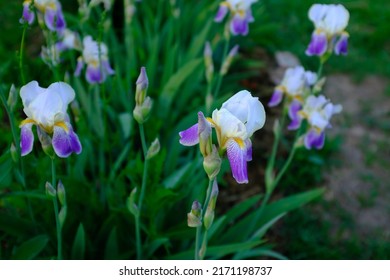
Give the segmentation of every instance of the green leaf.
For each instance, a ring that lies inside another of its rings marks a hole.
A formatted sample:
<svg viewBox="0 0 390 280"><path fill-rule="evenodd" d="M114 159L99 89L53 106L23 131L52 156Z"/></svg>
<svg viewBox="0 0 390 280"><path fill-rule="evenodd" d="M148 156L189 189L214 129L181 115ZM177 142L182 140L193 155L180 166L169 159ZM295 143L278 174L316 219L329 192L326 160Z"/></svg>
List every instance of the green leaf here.
<svg viewBox="0 0 390 280"><path fill-rule="evenodd" d="M204 59L195 59L190 61L183 66L169 79L167 83L164 87L161 94L159 102L160 103L159 110L161 118L167 116L166 112L168 112L170 108L172 102L178 90L182 85L187 78L200 66Z"/></svg>
<svg viewBox="0 0 390 280"><path fill-rule="evenodd" d="M34 225L30 221L19 218L18 216L10 215L6 213L1 213L0 218L0 230L12 235L21 237L28 236L33 234Z"/></svg>
<svg viewBox="0 0 390 280"><path fill-rule="evenodd" d="M41 252L46 246L49 240L47 236L45 235L39 235L27 241L22 244L17 248L12 256L12 259L17 260L29 260L33 259L41 253Z"/></svg>
<svg viewBox="0 0 390 280"><path fill-rule="evenodd" d="M265 224L277 217L283 213L288 213L288 212L300 207L323 194L324 190L325 189L321 188L290 196L286 198L279 200L270 204L265 207L263 213L257 221L254 220L258 214L262 210L260 208L243 218L237 223L235 224L227 231L224 234L219 240L221 243L228 242L232 242L242 241L242 238L246 238L242 234L243 229L247 228L251 224L255 223L255 231L256 231ZM248 233L251 235L254 233Z"/></svg>
<svg viewBox="0 0 390 280"><path fill-rule="evenodd" d="M72 255L72 259L77 260L83 260L85 257L85 233L83 225L80 223L79 227L78 227L76 235L73 243L71 257Z"/></svg>
<svg viewBox="0 0 390 280"><path fill-rule="evenodd" d="M166 178L165 179L162 183L163 186L168 189L174 189L182 182L193 165L193 163L191 162L187 163L187 164L173 172L171 175Z"/></svg>
<svg viewBox="0 0 390 280"><path fill-rule="evenodd" d="M154 240L150 243L145 251L146 251L145 257L148 258L152 257L156 250L160 248L161 246L169 244L169 239L167 238L159 238L155 240Z"/></svg>
<svg viewBox="0 0 390 280"><path fill-rule="evenodd" d="M205 43L207 40L207 36L211 27L213 23L212 21L208 21L206 25L205 23L203 30L198 34L200 35L195 36L189 49L186 56L186 61L194 57L197 57L200 51L203 50Z"/></svg>
<svg viewBox="0 0 390 280"><path fill-rule="evenodd" d="M287 260L287 257L284 256L279 253L269 249L265 249L259 248L260 249L255 249L244 252L236 255L238 256L233 258L234 260L243 259L252 259L262 257L269 257L281 260Z"/></svg>
<svg viewBox="0 0 390 280"><path fill-rule="evenodd" d="M105 259L108 260L118 259L119 253L119 248L117 238L117 230L115 226L111 231L108 238L105 249Z"/></svg>

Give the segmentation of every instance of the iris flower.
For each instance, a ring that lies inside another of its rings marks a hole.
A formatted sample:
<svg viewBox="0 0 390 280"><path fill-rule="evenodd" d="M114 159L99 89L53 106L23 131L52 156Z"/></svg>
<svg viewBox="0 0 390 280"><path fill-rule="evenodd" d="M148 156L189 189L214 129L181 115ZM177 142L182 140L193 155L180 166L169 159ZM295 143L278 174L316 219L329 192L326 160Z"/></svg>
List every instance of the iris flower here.
<svg viewBox="0 0 390 280"><path fill-rule="evenodd" d="M252 160L252 144L250 138L254 132L262 128L265 122L265 111L263 106L259 100L251 95L248 91L242 90L223 103L221 109L214 110L212 114L212 118L207 118L207 120L216 132L218 143L219 154L222 155L226 151L231 168L233 176L238 183L248 183L247 165L247 161ZM180 144L187 146L192 146L199 143L200 125L196 124L185 130L180 132Z"/></svg>
<svg viewBox="0 0 390 280"><path fill-rule="evenodd" d="M32 81L21 88L20 93L24 108L24 112L27 118L21 122L20 126L21 130L21 137L20 144L22 157L28 154L33 150L34 135L32 131L32 126L36 125L39 138L43 147L51 144L55 153L62 158L67 157L73 152L77 154L81 153L82 147L78 137L71 126L67 112L67 108L70 102L74 101L75 95L74 90L67 84L63 82L57 82L50 85L47 89L40 87L36 81Z"/></svg>

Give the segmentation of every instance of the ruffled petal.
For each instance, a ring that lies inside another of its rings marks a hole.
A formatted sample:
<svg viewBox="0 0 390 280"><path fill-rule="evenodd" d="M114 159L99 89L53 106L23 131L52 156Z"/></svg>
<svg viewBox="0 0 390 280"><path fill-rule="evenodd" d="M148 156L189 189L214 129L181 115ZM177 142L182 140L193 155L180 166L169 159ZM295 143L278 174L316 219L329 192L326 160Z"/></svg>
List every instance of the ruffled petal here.
<svg viewBox="0 0 390 280"><path fill-rule="evenodd" d="M247 164L247 149L244 145L244 147L240 147L240 145L233 139L229 139L227 142L227 156L231 167L232 173L232 174L235 179L239 184L248 183Z"/></svg>
<svg viewBox="0 0 390 280"><path fill-rule="evenodd" d="M321 56L326 52L328 43L327 41L327 37L325 33L319 33L314 32L311 38L311 40L307 49L306 50L306 55L311 56Z"/></svg>
<svg viewBox="0 0 390 280"><path fill-rule="evenodd" d="M191 146L195 145L199 143L198 124L198 123L185 130L180 132L179 131L180 141L179 139L180 144L184 145L185 146Z"/></svg>
<svg viewBox="0 0 390 280"><path fill-rule="evenodd" d="M23 125L22 124L21 129L20 144L21 152L21 156L24 156L28 154L32 151L33 147L34 139L34 135L32 131L32 127L33 123L27 123Z"/></svg>

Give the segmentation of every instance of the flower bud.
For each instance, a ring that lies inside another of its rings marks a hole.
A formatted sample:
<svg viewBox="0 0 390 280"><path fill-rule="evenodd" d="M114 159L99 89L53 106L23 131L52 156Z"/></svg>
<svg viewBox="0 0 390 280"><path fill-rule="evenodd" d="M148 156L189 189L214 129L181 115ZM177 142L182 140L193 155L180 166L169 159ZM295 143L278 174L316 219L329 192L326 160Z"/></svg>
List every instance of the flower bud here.
<svg viewBox="0 0 390 280"><path fill-rule="evenodd" d="M228 71L233 60L233 59L236 55L238 51L239 47L238 45L235 45L230 51L228 55L223 63L221 68L220 73L222 76L226 74Z"/></svg>
<svg viewBox="0 0 390 280"><path fill-rule="evenodd" d="M137 188L134 188L130 194L130 195L127 200L126 205L130 213L132 213L136 218L139 214L139 210L138 207L135 203L135 197L137 192Z"/></svg>
<svg viewBox="0 0 390 280"><path fill-rule="evenodd" d="M203 165L204 169L208 176L210 180L214 179L218 174L220 170L222 161L220 157L217 149L215 145L212 145L212 152L204 158Z"/></svg>
<svg viewBox="0 0 390 280"><path fill-rule="evenodd" d="M212 130L211 125L204 116L202 112L198 112L198 126L199 144L200 150L204 158L205 157L206 157L212 153Z"/></svg>
<svg viewBox="0 0 390 280"><path fill-rule="evenodd" d="M141 106L143 105L146 95L148 87L148 78L147 76L145 67L141 67L140 75L139 76L136 82L136 92L135 97L136 105Z"/></svg>
<svg viewBox="0 0 390 280"><path fill-rule="evenodd" d="M133 115L137 122L141 124L147 121L148 118L153 104L153 100L148 96L147 96L144 101L142 105L136 105L135 109L133 111Z"/></svg>
<svg viewBox="0 0 390 280"><path fill-rule="evenodd" d="M10 152L12 160L16 163L18 162L18 154L15 146L14 143L12 143L10 148Z"/></svg>
<svg viewBox="0 0 390 280"><path fill-rule="evenodd" d="M313 88L313 92L314 94L320 92L321 92L322 89L326 81L326 77L322 77L322 78L318 80L315 84Z"/></svg>
<svg viewBox="0 0 390 280"><path fill-rule="evenodd" d="M60 211L58 215L59 223L60 223L60 227L62 228L65 222L65 221L67 214L67 206L63 206Z"/></svg>
<svg viewBox="0 0 390 280"><path fill-rule="evenodd" d="M215 214L215 208L216 202L219 192L218 185L216 180L214 180L212 190L210 195L210 199L208 204L204 218L204 225L207 230L210 228L213 222Z"/></svg>
<svg viewBox="0 0 390 280"><path fill-rule="evenodd" d="M197 201L195 200L192 205L191 211L187 214L187 222L189 227L197 227L201 226L202 222L201 221L202 208L201 204Z"/></svg>
<svg viewBox="0 0 390 280"><path fill-rule="evenodd" d="M212 56L212 51L210 43L207 41L205 45L204 53L205 71L206 79L208 83L211 83L213 76L214 72L214 68Z"/></svg>
<svg viewBox="0 0 390 280"><path fill-rule="evenodd" d="M14 84L12 84L10 89L9 92L7 103L7 104L11 110L11 112L14 108L17 102L18 98L18 94L15 88Z"/></svg>
<svg viewBox="0 0 390 280"><path fill-rule="evenodd" d="M57 193L56 194L56 190L53 187L49 182L46 182L45 187L46 191L46 195L50 198L55 198Z"/></svg>
<svg viewBox="0 0 390 280"><path fill-rule="evenodd" d="M62 206L65 206L66 204L66 195L64 186L61 181L60 179L57 186L57 195L60 202Z"/></svg>
<svg viewBox="0 0 390 280"><path fill-rule="evenodd" d="M160 150L160 143L157 137L151 144L147 152L146 159L147 160L151 159L152 158L156 155L157 155Z"/></svg>

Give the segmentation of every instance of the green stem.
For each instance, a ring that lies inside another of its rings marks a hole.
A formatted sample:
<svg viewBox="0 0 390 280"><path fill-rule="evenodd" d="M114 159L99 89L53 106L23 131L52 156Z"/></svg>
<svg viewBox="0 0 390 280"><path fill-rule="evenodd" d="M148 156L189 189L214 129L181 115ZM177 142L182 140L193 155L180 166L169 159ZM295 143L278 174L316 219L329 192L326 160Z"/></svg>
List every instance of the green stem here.
<svg viewBox="0 0 390 280"><path fill-rule="evenodd" d="M202 229L202 225L201 225L196 228L196 236L195 243L194 258L195 260L199 260L200 259L199 252L200 240Z"/></svg>
<svg viewBox="0 0 390 280"><path fill-rule="evenodd" d="M24 23L23 28L21 43L19 55L19 65L21 77L22 82L23 86L26 82L26 81L23 68L23 57L24 51L25 35L28 24L26 23Z"/></svg>
<svg viewBox="0 0 390 280"><path fill-rule="evenodd" d="M217 98L218 94L220 90L221 84L223 79L223 75L219 72L217 78L217 84L215 89L213 92L213 97L214 99ZM228 53L228 49L230 40L230 36L228 34L225 39L225 43L224 47L223 54L221 62L221 68L226 58Z"/></svg>
<svg viewBox="0 0 390 280"><path fill-rule="evenodd" d="M54 211L56 223L57 239L57 259L60 260L62 259L62 235L61 231L62 231L59 219L59 208L58 206L57 193L53 200ZM52 178L52 184L53 188L56 188L56 177L55 162L53 157L51 162Z"/></svg>
<svg viewBox="0 0 390 280"><path fill-rule="evenodd" d="M142 146L144 157L144 167L142 181L141 191L138 203L138 207L139 213L135 216L136 232L136 243L137 255L137 259L141 259L142 257L142 245L140 227L140 218L142 211L143 202L145 194L147 180L148 168L148 161L146 158L147 153L147 149L144 130L143 124L139 124L140 135Z"/></svg>
<svg viewBox="0 0 390 280"><path fill-rule="evenodd" d="M288 168L290 165L295 154L297 148L296 147L295 143L294 141L294 145L291 151L287 160L280 171L277 175L274 181L272 186L271 191L272 192L273 190L278 184L280 180L285 173Z"/></svg>

